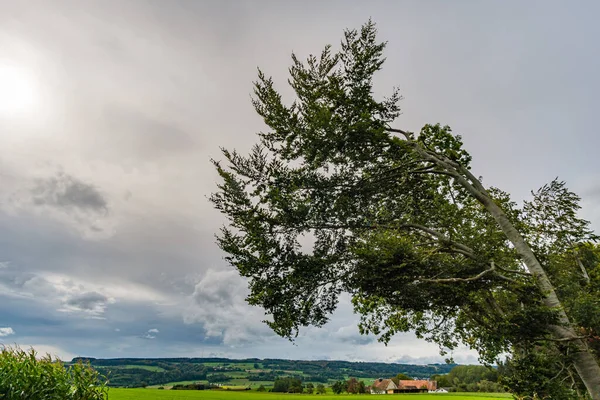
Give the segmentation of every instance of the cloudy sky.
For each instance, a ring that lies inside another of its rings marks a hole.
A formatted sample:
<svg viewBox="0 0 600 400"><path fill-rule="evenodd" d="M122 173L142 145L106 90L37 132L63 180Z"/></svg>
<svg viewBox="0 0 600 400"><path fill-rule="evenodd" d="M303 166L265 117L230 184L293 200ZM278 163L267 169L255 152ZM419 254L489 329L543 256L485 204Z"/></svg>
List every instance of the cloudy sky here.
<svg viewBox="0 0 600 400"><path fill-rule="evenodd" d="M398 128L417 130L425 123L442 122L463 135L474 160L474 171L489 183L511 192L517 200L558 175L583 197L583 214L600 229L600 136L597 132L600 55L598 46L600 2L536 1L266 1L0 1L0 322L0 343L31 346L67 358L77 355L100 357L212 356L368 360L419 362L441 361L436 348L409 335L397 336L387 348L370 337L360 337L347 297L326 328L305 330L295 345L275 336L261 322L263 311L245 305L246 283L226 265L212 235L224 221L206 200L217 180L208 159L219 158L219 146L248 150L263 126L250 105L250 94L258 65L284 87L292 50L302 57L319 52L326 43L338 44L345 27L358 27L371 16L378 25L382 39L389 41L387 62L376 83L382 93L397 85L405 98ZM461 349L454 354L458 362L475 361L473 353Z"/></svg>

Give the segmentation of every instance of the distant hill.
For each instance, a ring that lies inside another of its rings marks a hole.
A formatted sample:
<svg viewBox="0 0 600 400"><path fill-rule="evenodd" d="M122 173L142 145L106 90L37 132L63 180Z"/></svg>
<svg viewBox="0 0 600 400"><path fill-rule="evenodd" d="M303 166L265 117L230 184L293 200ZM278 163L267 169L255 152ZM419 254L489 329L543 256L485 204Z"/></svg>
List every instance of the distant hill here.
<svg viewBox="0 0 600 400"><path fill-rule="evenodd" d="M268 386L278 377L296 377L305 382L322 383L326 384L338 380L353 377L365 380L394 376L400 373L419 379L431 377L431 375L448 373L456 364L437 364L421 365L374 362L358 362L323 360L316 361L250 358L246 359L211 358L129 358L104 359L79 357L73 359L72 364L81 361L88 362L108 378L110 386L131 387L139 387L157 385L166 385L182 382L197 382L229 385Z"/></svg>

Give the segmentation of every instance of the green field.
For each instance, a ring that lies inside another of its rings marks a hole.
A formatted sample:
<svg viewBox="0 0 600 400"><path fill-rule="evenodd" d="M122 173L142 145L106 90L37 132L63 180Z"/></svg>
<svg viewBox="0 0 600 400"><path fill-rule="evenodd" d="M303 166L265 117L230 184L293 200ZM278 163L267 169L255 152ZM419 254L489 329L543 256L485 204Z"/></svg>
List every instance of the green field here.
<svg viewBox="0 0 600 400"><path fill-rule="evenodd" d="M258 400L263 400L308 399L312 398L324 400L332 400L347 397L357 398L357 395L335 395L331 394L321 395L293 394L265 393L250 391L237 392L233 391L180 391L145 389L123 389L111 388L109 391L109 400L143 400L147 399L152 400L185 400L189 399L212 400L233 400L237 399ZM457 400L461 399L478 400L497 398L510 398L511 396L507 394L489 393L449 393L447 394L399 394L392 397L400 400L406 398L410 398L416 400L432 400L440 398L448 398L448 400ZM367 399L377 395L364 395L366 400Z"/></svg>

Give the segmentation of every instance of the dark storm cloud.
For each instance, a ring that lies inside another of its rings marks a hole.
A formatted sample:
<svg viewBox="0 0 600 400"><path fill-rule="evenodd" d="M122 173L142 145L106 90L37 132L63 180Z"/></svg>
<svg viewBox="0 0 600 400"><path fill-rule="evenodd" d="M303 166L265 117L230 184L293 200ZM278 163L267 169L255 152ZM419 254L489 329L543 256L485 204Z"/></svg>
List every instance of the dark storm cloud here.
<svg viewBox="0 0 600 400"><path fill-rule="evenodd" d="M31 190L33 204L40 206L47 206L62 209L78 209L84 211L97 212L106 212L108 208L107 200L95 186L86 183L70 175L63 172L59 172L54 176L42 179L37 179L34 186Z"/></svg>

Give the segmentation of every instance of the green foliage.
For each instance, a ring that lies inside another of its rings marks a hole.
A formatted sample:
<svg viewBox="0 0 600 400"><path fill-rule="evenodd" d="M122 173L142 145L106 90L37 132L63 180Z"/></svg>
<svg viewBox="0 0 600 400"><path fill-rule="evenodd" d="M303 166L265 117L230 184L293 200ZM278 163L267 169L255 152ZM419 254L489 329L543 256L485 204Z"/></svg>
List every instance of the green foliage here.
<svg viewBox="0 0 600 400"><path fill-rule="evenodd" d="M265 386L264 385L260 385L257 389L258 392L265 392L266 390Z"/></svg>
<svg viewBox="0 0 600 400"><path fill-rule="evenodd" d="M359 381L358 386L357 394L362 394L367 393L367 389L365 384L364 381Z"/></svg>
<svg viewBox="0 0 600 400"><path fill-rule="evenodd" d="M361 332L378 334L385 343L397 332L414 330L417 335L439 343L442 348L454 348L461 341L480 351L485 359L492 360L511 345L504 334L527 318L515 304L527 304L536 310L536 321L543 312L534 284L516 273L521 268L519 259L492 218L473 197L417 154L411 144L390 134L385 128L399 115L398 93L379 101L372 94L372 74L381 68L384 44L377 43L375 26L369 22L360 31L347 31L340 52L334 54L328 46L319 58L310 56L305 66L295 58L290 81L298 97L292 105L285 106L271 79L261 73L255 85L255 108L272 130L259 135L260 141L248 157L224 149L229 167L214 162L223 180L211 201L229 218L229 227L224 227L218 241L229 262L251 281L249 303L263 306L274 319L268 324L280 335L293 339L301 326L324 324L337 304L338 295L344 290L352 294L355 310L362 315ZM468 166L471 158L463 148L460 136L453 135L449 127L426 125L418 137L418 144ZM495 189L494 197L516 221L518 213L507 195ZM512 277L485 271L491 258ZM506 303L509 313L501 317L489 306L493 303ZM539 329L542 336L547 323L528 324L528 330ZM301 244L308 237L313 238L312 251ZM543 315L545 323L553 316Z"/></svg>
<svg viewBox="0 0 600 400"><path fill-rule="evenodd" d="M504 387L498 382L499 378L498 370L491 367L476 365L460 365L454 367L448 374L440 375L434 375L430 378L437 381L439 387L449 387L452 391L469 392L504 392Z"/></svg>
<svg viewBox="0 0 600 400"><path fill-rule="evenodd" d="M344 381L336 381L335 383L331 385L331 390L332 388L333 393L337 394L341 394L342 392L346 391L347 387L347 383Z"/></svg>
<svg viewBox="0 0 600 400"><path fill-rule="evenodd" d="M80 363L67 367L58 360L53 360L49 354L39 359L35 350L26 351L16 348L3 347L0 353L0 397L4 400L100 400L105 399L107 391L97 371L87 365Z"/></svg>
<svg viewBox="0 0 600 400"><path fill-rule="evenodd" d="M305 391L306 393L311 394L314 392L314 384L312 383L308 383L306 386Z"/></svg>
<svg viewBox="0 0 600 400"><path fill-rule="evenodd" d="M198 383L190 383L188 384L176 384L171 387L171 390L207 390L212 389L218 387L213 385Z"/></svg>
<svg viewBox="0 0 600 400"><path fill-rule="evenodd" d="M373 75L383 67L385 43L377 42L375 25L370 21L359 30L346 30L339 52L327 45L319 56L309 56L305 63L293 56L289 82L296 99L287 105L271 80L261 70L255 83L253 105L268 127L247 157L224 148L225 163L213 161L222 181L210 200L229 220L218 237L218 244L227 254L227 260L250 282L249 304L262 306L272 318L267 323L278 334L293 340L302 327L325 325L342 292L351 293L355 310L361 317L360 332L377 335L385 344L398 332L414 331L418 337L437 343L442 354L462 344L478 351L482 362L493 364L504 354L530 350L539 344L566 356L573 343L552 342L560 328L580 331L597 348L599 306L597 265L587 246L596 238L586 221L578 218L579 198L556 180L534 193L533 200L520 209L508 194L496 188L485 188L470 171L471 156L463 147L462 138L440 124L423 126L418 136L389 126L398 116L400 95L395 89L387 99L374 97ZM562 303L548 299L553 285ZM542 269L531 275L523 266ZM579 345L577 352L588 352L586 345ZM545 283L544 267L551 282Z"/></svg>
<svg viewBox="0 0 600 400"><path fill-rule="evenodd" d="M359 392L359 385L360 381L359 381L355 378L351 378L345 382L345 389L348 393L353 394L358 394Z"/></svg>
<svg viewBox="0 0 600 400"><path fill-rule="evenodd" d="M404 373L400 373L393 377L392 380L397 386L399 384L400 380L412 380L414 379Z"/></svg>
<svg viewBox="0 0 600 400"><path fill-rule="evenodd" d="M275 380L273 385L272 392L293 393L302 393L304 388L300 379L289 377L281 378Z"/></svg>
<svg viewBox="0 0 600 400"><path fill-rule="evenodd" d="M583 398L584 390L576 380L573 371L564 371L570 378L567 385L564 379L560 379L562 370L556 370L557 363L562 363L561 356L554 351L538 347L529 351L516 352L500 367L500 382L513 393L521 398L574 400Z"/></svg>
<svg viewBox="0 0 600 400"><path fill-rule="evenodd" d="M316 385L316 393L319 394L324 394L326 393L326 389L324 385L320 383Z"/></svg>
<svg viewBox="0 0 600 400"><path fill-rule="evenodd" d="M273 381L279 377L289 376L289 371L295 371L305 381L326 383L330 381L344 379L347 375L372 377L392 375L399 370L416 377L426 378L435 373L449 372L453 365L443 364L421 365L369 362L329 361L285 360L270 359L266 360L248 359L204 358L163 358L161 359L75 359L74 361L88 362L103 374L110 376L109 385L113 387L141 387L144 382L149 386L179 384L186 385L209 380L214 383L213 377L231 376L235 374L235 379L246 379L251 382L262 382ZM260 360L260 371L256 371L254 364Z"/></svg>
<svg viewBox="0 0 600 400"><path fill-rule="evenodd" d="M498 380L498 371L495 369L490 367L474 365L460 365L455 367L447 374L451 382L468 384L477 383L484 380L495 382Z"/></svg>

